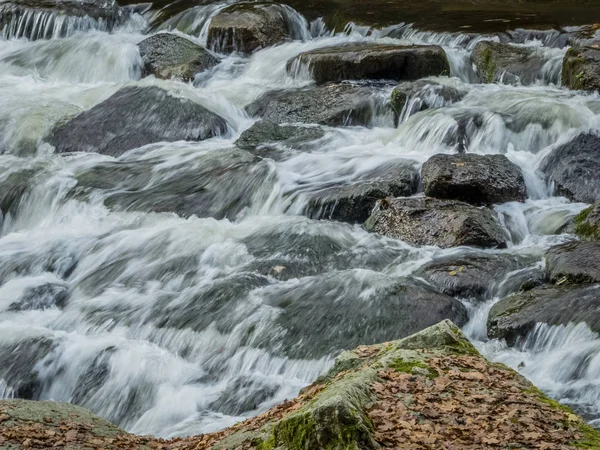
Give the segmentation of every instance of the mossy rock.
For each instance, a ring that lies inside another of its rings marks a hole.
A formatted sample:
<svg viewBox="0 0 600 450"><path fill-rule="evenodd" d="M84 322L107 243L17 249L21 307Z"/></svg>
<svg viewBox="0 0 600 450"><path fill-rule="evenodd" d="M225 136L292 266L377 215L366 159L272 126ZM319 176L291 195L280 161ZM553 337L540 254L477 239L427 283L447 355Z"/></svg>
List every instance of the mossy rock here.
<svg viewBox="0 0 600 450"><path fill-rule="evenodd" d="M596 241L600 240L600 201L597 201L591 206L585 209L575 217L573 225L574 231L575 233L580 239L592 241Z"/></svg>
<svg viewBox="0 0 600 450"><path fill-rule="evenodd" d="M576 90L583 90L595 92L600 90L600 50L593 47L572 47L566 53L563 61L562 76L562 83L564 87Z"/></svg>

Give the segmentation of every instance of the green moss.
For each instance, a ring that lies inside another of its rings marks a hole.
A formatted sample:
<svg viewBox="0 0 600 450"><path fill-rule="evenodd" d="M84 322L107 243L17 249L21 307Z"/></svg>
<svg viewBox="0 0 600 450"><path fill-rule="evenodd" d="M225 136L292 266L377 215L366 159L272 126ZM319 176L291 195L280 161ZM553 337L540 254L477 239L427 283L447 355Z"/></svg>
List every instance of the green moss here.
<svg viewBox="0 0 600 450"><path fill-rule="evenodd" d="M306 445L313 439L316 434L315 424L310 413L304 413L295 415L282 420L276 427L273 439L274 443L283 443L291 450L301 450L311 447Z"/></svg>
<svg viewBox="0 0 600 450"><path fill-rule="evenodd" d="M591 207L585 209L575 217L574 222L575 228L575 232L580 238L588 240L600 240L600 231L597 225L588 222L588 218L593 208Z"/></svg>
<svg viewBox="0 0 600 450"><path fill-rule="evenodd" d="M564 58L562 72L562 82L565 87L578 90L585 89L585 72L582 70L585 65L585 60L577 49L571 47L567 52Z"/></svg>
<svg viewBox="0 0 600 450"><path fill-rule="evenodd" d="M401 358L399 358L392 361L389 365L389 367L397 371L407 373L415 373L414 369L417 368L426 370L428 373L427 378L433 379L439 376L437 372L430 367L424 363L420 361L407 361Z"/></svg>
<svg viewBox="0 0 600 450"><path fill-rule="evenodd" d="M271 434L267 440L256 443L256 450L272 450L276 448L276 442L275 435Z"/></svg>
<svg viewBox="0 0 600 450"><path fill-rule="evenodd" d="M485 83L491 83L495 80L495 75L496 67L492 50L489 48L487 48L482 51L482 60L480 69Z"/></svg>

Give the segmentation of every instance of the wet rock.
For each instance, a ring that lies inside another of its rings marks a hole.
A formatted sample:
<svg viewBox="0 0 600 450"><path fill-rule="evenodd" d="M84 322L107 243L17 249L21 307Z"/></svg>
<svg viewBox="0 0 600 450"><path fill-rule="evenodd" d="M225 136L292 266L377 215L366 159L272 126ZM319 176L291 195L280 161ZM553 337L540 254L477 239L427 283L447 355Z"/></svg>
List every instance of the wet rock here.
<svg viewBox="0 0 600 450"><path fill-rule="evenodd" d="M458 201L441 200L430 198L396 198L379 201L374 212L365 224L367 230L405 241L413 245L433 245L445 248L460 246L468 246L488 248L505 248L507 243L507 234L501 226L495 213L487 208L480 208Z"/></svg>
<svg viewBox="0 0 600 450"><path fill-rule="evenodd" d="M282 6L275 3L257 2L259 3L242 2L227 7L213 17L208 29L208 39L207 43L210 48L218 52L225 53L239 52L249 54L259 49L283 43L290 38L290 30Z"/></svg>
<svg viewBox="0 0 600 450"><path fill-rule="evenodd" d="M220 63L218 59L205 49L186 38L168 33L160 33L145 39L138 44L141 56L144 64L143 71L143 76L152 75L164 79L177 78L187 81L192 80L197 73L205 71Z"/></svg>
<svg viewBox="0 0 600 450"><path fill-rule="evenodd" d="M512 45L487 41L481 41L475 45L471 58L473 62L477 67L480 78L486 83L500 82L507 84L513 84L520 83L526 85L534 83L540 77L542 68L547 61L532 48L516 46Z"/></svg>
<svg viewBox="0 0 600 450"><path fill-rule="evenodd" d="M450 67L444 50L438 46L407 46L388 44L364 43L356 43L320 48L303 53L288 62L287 66L288 72L293 72L302 67L306 67L318 85L333 81L356 80L413 80L429 76L449 75Z"/></svg>
<svg viewBox="0 0 600 450"><path fill-rule="evenodd" d="M43 310L55 307L60 308L64 308L68 299L69 291L67 286L60 284L47 283L26 289L22 296L22 298L14 302L9 306L9 310L13 311L36 310Z"/></svg>
<svg viewBox="0 0 600 450"><path fill-rule="evenodd" d="M78 405L84 405L96 395L102 386L109 378L111 369L109 363L110 357L114 354L115 348L111 346L103 350L96 356L92 362L79 376L75 384L72 396L71 402Z"/></svg>
<svg viewBox="0 0 600 450"><path fill-rule="evenodd" d="M336 272L304 279L299 283L288 285L273 285L261 291L266 304L276 309L278 313L272 326L256 338L256 345L271 349L275 348L288 358L317 359L357 345L391 340L393 336L406 336L447 318L463 325L468 317L466 308L458 300L434 290L423 283L414 279L390 277L372 272L364 273L360 270Z"/></svg>
<svg viewBox="0 0 600 450"><path fill-rule="evenodd" d="M55 146L57 153L74 152L95 152L117 157L129 150L152 143L165 141L170 142L181 140L198 141L227 133L227 124L225 120L194 101L175 97L159 87L131 87L123 88L104 101L54 129L47 142Z"/></svg>
<svg viewBox="0 0 600 450"><path fill-rule="evenodd" d="M421 173L422 182L426 196L444 199L451 199L464 201L476 205L482 205L499 204L512 201L524 201L526 197L526 187L522 172L520 168L503 155L483 155L469 154L455 155L437 154L432 157L423 165Z"/></svg>
<svg viewBox="0 0 600 450"><path fill-rule="evenodd" d="M276 123L312 123L333 126L362 125L370 125L373 115L374 103L371 97L373 92L368 88L344 83L340 83L300 89L268 92L247 107L246 109L249 114Z"/></svg>
<svg viewBox="0 0 600 450"><path fill-rule="evenodd" d="M484 253L468 251L460 255L451 255L435 259L417 270L413 275L423 278L444 293L456 297L481 300L492 298L498 290L503 279L511 272L521 268L533 262L530 258L526 258L516 255L508 254Z"/></svg>
<svg viewBox="0 0 600 450"><path fill-rule="evenodd" d="M391 97L391 106L394 112L398 115L403 113L405 106L410 105L409 115L428 109L438 108L452 104L461 101L467 93L467 91L431 80L419 80L400 83L393 91Z"/></svg>
<svg viewBox="0 0 600 450"><path fill-rule="evenodd" d="M508 275L500 284L495 295L497 297L503 298L516 292L520 292L527 291L545 284L548 282L546 270L536 266L514 271Z"/></svg>
<svg viewBox="0 0 600 450"><path fill-rule="evenodd" d="M406 161L381 170L374 171L363 176L353 184L333 187L319 192L309 201L305 213L309 218L342 221L352 223L364 223L369 217L378 200L390 197L410 196L417 192L419 180L418 171L413 163Z"/></svg>
<svg viewBox="0 0 600 450"><path fill-rule="evenodd" d="M93 0L74 1L70 0L19 0L15 1L5 1L0 4L0 30L5 38L26 38L34 40L69 36L78 31L86 31L92 29L107 31L124 22L128 15L127 11L119 7L115 0L110 0L101 2Z"/></svg>
<svg viewBox="0 0 600 450"><path fill-rule="evenodd" d="M233 219L246 208L254 204L261 204L270 194L275 175L268 163L242 150L234 149L208 152L175 167L171 166L159 171L151 164L135 161L102 163L76 176L78 183L72 195L78 197L90 194L96 190L105 191L105 205L114 210L165 212L172 212L184 217L195 215L202 217L226 218Z"/></svg>
<svg viewBox="0 0 600 450"><path fill-rule="evenodd" d="M246 412L252 411L257 409L261 403L273 397L277 391L279 387L265 381L246 376L236 378L229 382L226 388L217 399L209 405L209 409L217 411L227 415L238 416Z"/></svg>
<svg viewBox="0 0 600 450"><path fill-rule="evenodd" d="M600 242L589 242L575 241L555 246L549 249L546 254L546 265L549 277L554 282L560 284L568 283L569 284L596 283L600 282Z"/></svg>
<svg viewBox="0 0 600 450"><path fill-rule="evenodd" d="M573 47L569 49L565 55L563 62L562 75L562 85L570 89L592 91L600 91L600 49L589 46L583 47Z"/></svg>
<svg viewBox="0 0 600 450"><path fill-rule="evenodd" d="M592 133L579 135L572 141L555 148L540 164L540 170L554 186L554 193L578 202L593 203L600 198L600 178L598 174L600 170L600 136Z"/></svg>
<svg viewBox="0 0 600 450"><path fill-rule="evenodd" d="M550 325L565 325L571 323L585 322L594 332L600 332L600 311L598 307L600 296L600 285L596 284L581 287L561 286L543 286L509 296L494 305L490 312L487 324L489 337L505 339L509 345L513 345L528 334L538 323L544 323Z"/></svg>
<svg viewBox="0 0 600 450"><path fill-rule="evenodd" d="M574 218L573 229L574 233L581 239L595 241L600 241L600 201L596 201L593 205L585 209L578 215Z"/></svg>

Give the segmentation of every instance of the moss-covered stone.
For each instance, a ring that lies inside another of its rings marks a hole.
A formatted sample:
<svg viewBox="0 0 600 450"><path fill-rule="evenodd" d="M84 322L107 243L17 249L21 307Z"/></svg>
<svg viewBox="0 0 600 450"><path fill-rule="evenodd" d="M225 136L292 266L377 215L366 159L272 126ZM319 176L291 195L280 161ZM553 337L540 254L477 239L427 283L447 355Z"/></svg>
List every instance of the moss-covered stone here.
<svg viewBox="0 0 600 450"><path fill-rule="evenodd" d="M600 240L600 201L598 201L591 206L585 209L574 218L573 227L575 233L580 239L594 241Z"/></svg>
<svg viewBox="0 0 600 450"><path fill-rule="evenodd" d="M562 76L562 83L565 87L576 90L596 91L600 91L600 50L594 47L572 47L566 53L563 61Z"/></svg>

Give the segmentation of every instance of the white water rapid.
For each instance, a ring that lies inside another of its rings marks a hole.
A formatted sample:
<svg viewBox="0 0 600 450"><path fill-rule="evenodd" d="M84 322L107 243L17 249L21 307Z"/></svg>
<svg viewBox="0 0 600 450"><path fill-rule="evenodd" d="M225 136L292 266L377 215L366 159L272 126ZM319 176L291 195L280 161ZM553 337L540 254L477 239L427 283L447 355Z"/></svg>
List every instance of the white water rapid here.
<svg viewBox="0 0 600 450"><path fill-rule="evenodd" d="M363 325L352 320L355 314L368 315L373 293L398 277L409 276L430 260L459 251L429 247L417 248L344 223L310 220L300 214L313 192L336 184L350 182L404 160L418 167L435 153L453 153L456 149L444 139L462 117L479 117L479 126L469 130L468 152L505 155L523 169L529 194L527 201L496 206L512 238L504 253L528 256L532 267L541 267L545 249L574 237L560 233L563 226L586 206L553 195L536 168L548 151L584 130L600 129L600 96L561 89L560 64L567 47L556 35L516 34L520 45L533 47L548 60L533 86L478 84L469 55L481 36L422 32L403 24L373 32L352 25L337 34L325 29L322 20L309 24L296 11L286 9L296 40L245 56L224 54L219 65L190 83L141 78L141 58L136 44L151 33L171 31L205 45L210 18L228 3L193 7L157 25L159 13L130 10L110 23L47 13L13 18L0 38L0 198L5 206L0 237L0 399L14 396L75 402L133 432L171 437L219 430L293 396L328 368L342 347L324 340L333 333L350 337ZM169 212L169 186L215 175L204 167L238 163L229 151L241 133L255 122L243 108L266 91L311 85L308 73L287 74L286 61L305 51L334 44L365 41L443 45L451 64L451 77L434 79L466 93L463 99L450 105L429 92L439 108L422 111L409 105L395 128L393 116L385 106L393 85L382 85L374 96L375 113L370 126L324 127L325 135L300 149L280 148L283 158L266 159L239 176L218 179L222 186L213 199L215 217L184 216ZM191 98L228 121L227 135L203 141L150 144L115 158L92 153L56 155L44 139L55 125L107 99L121 87L158 85L176 96ZM595 425L600 425L600 337L581 324L558 327L538 326L518 348L486 339L486 316L497 297L481 302L463 298L471 316L465 330L487 357L513 366L551 396L574 406ZM300 298L306 305L285 316L281 306ZM241 195L245 203L230 216L225 209ZM282 279L271 275L285 266L298 275ZM157 213L148 205L163 201L168 206ZM96 180L79 189L92 173ZM367 330L375 340L378 330Z"/></svg>

